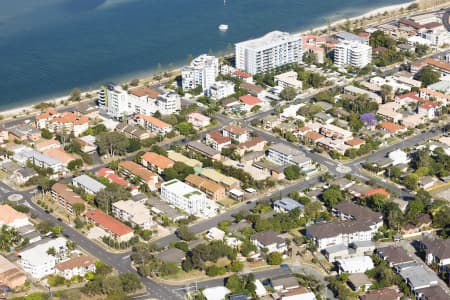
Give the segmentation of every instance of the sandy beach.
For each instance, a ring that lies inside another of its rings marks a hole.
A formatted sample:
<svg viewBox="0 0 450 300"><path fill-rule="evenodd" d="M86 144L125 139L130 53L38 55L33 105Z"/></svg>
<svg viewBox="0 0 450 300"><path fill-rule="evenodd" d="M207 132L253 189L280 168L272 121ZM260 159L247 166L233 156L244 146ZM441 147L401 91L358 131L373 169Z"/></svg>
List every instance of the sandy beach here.
<svg viewBox="0 0 450 300"><path fill-rule="evenodd" d="M37 111L34 109L34 105L44 102L48 103L52 103L58 107L61 107L70 95L66 95L64 96L58 97L50 99L45 99L31 103L27 105L18 107L3 111L0 114L4 120L14 118L20 117L24 117L31 114ZM368 12L362 15L347 19L347 18L341 19L330 24L331 27L344 24L348 20L353 21L364 18L368 18L382 14L386 12L393 12L398 11L402 8L406 8L413 3L417 3L421 0L415 0L403 4L393 5L383 7L368 11ZM149 73L149 75L143 78L140 78L140 82L151 82L154 74ZM322 31L328 28L327 24L311 29L315 32ZM87 94L97 94L98 89L91 90L82 92L82 97ZM181 67L172 71L173 74L181 72ZM309 30L305 31L294 33L299 35L308 32L312 32ZM126 81L119 84L128 83L129 85L129 81ZM69 105L73 105L77 103L69 103Z"/></svg>

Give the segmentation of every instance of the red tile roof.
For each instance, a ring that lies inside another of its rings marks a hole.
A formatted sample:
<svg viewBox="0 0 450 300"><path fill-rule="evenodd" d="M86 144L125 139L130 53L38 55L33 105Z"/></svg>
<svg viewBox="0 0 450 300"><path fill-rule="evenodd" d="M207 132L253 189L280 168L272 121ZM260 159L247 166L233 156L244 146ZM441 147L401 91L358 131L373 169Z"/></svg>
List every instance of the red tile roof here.
<svg viewBox="0 0 450 300"><path fill-rule="evenodd" d="M129 227L112 217L108 215L104 212L98 209L94 209L92 210L88 210L84 215L89 219L98 224L102 227L108 230L114 234L118 236L122 236L133 232L133 230Z"/></svg>
<svg viewBox="0 0 450 300"><path fill-rule="evenodd" d="M113 183L123 186L128 186L129 184L129 182L121 177L115 174L114 171L108 168L101 168L101 169L97 171L97 176L105 177L105 178L109 179L110 182Z"/></svg>
<svg viewBox="0 0 450 300"><path fill-rule="evenodd" d="M226 137L222 135L220 131L213 131L208 134L210 138L214 140L218 145L223 144L229 142L231 142L231 138L230 137Z"/></svg>
<svg viewBox="0 0 450 300"><path fill-rule="evenodd" d="M156 126L157 127L162 128L166 128L171 126L171 125L164 122L154 117L146 115L140 114L139 114L134 117L137 119L142 119Z"/></svg>
<svg viewBox="0 0 450 300"><path fill-rule="evenodd" d="M251 78L252 76L252 75L248 73L241 70L235 70L233 74L237 76L237 77L244 78Z"/></svg>
<svg viewBox="0 0 450 300"><path fill-rule="evenodd" d="M79 256L63 262L56 265L56 269L60 271L69 270L79 267L85 268L91 265L95 264L95 260L91 257L87 256Z"/></svg>
<svg viewBox="0 0 450 300"><path fill-rule="evenodd" d="M129 90L129 93L138 97L149 96L149 97L154 99L158 97L160 93L156 90L145 87L140 87L136 88Z"/></svg>
<svg viewBox="0 0 450 300"><path fill-rule="evenodd" d="M223 128L224 130L234 134L239 135L246 134L247 130L246 128L241 127L234 125L229 125Z"/></svg>
<svg viewBox="0 0 450 300"><path fill-rule="evenodd" d="M391 194L382 188L375 188L366 192L364 195L367 197L377 194L382 195L387 197L391 196L389 195Z"/></svg>
<svg viewBox="0 0 450 300"><path fill-rule="evenodd" d="M174 163L174 161L164 156L158 154L154 152L146 152L141 158L149 163L158 167L159 168L164 169L173 167Z"/></svg>
<svg viewBox="0 0 450 300"><path fill-rule="evenodd" d="M259 98L249 95L244 95L239 98L244 104L249 105L256 105L262 103L262 102Z"/></svg>
<svg viewBox="0 0 450 300"><path fill-rule="evenodd" d="M347 140L345 143L351 146L356 146L360 145L365 144L365 140L358 138L352 138L354 139Z"/></svg>
<svg viewBox="0 0 450 300"><path fill-rule="evenodd" d="M153 181L157 175L150 171L144 167L132 161L131 161L126 160L119 163L119 167L120 167L126 170L134 175L139 177L148 182L148 181L152 180Z"/></svg>
<svg viewBox="0 0 450 300"><path fill-rule="evenodd" d="M423 101L420 105L420 107L427 110L441 106L440 105L440 103L427 100Z"/></svg>
<svg viewBox="0 0 450 300"><path fill-rule="evenodd" d="M400 130L404 129L405 127L391 122L385 121L384 121L379 124L380 126L380 128L384 129L390 132L391 133L395 133Z"/></svg>
<svg viewBox="0 0 450 300"><path fill-rule="evenodd" d="M409 92L411 93L407 93L402 95L397 96L398 99L404 99L408 98L413 99L419 101L424 101L424 99L418 96L419 95L415 92Z"/></svg>

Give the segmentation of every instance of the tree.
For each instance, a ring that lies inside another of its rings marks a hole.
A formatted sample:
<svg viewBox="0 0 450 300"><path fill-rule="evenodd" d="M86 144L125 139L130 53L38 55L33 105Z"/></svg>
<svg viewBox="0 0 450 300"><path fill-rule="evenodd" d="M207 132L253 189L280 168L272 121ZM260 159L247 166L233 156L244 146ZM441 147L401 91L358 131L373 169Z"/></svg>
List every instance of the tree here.
<svg viewBox="0 0 450 300"><path fill-rule="evenodd" d="M188 166L185 164L181 162L175 162L174 166L172 168L168 168L164 170L163 174L163 178L167 181L169 181L173 179L177 179L183 181L188 175L193 174L195 173L193 168Z"/></svg>
<svg viewBox="0 0 450 300"><path fill-rule="evenodd" d="M256 113L260 111L261 107L260 105L256 105L251 108L251 112Z"/></svg>
<svg viewBox="0 0 450 300"><path fill-rule="evenodd" d="M277 252L273 252L269 254L267 258L267 263L270 265L280 265L282 262L283 261L282 256L280 253Z"/></svg>
<svg viewBox="0 0 450 300"><path fill-rule="evenodd" d="M127 188L128 187L117 185L119 184L112 183L104 189L96 194L94 200L97 207L103 210L108 213L110 213L112 208L111 209L111 204L121 200L125 200L130 199L131 195Z"/></svg>
<svg viewBox="0 0 450 300"><path fill-rule="evenodd" d="M41 131L41 137L45 139L48 139L49 140L53 138L53 134L47 129L46 128L42 128Z"/></svg>
<svg viewBox="0 0 450 300"><path fill-rule="evenodd" d="M105 294L111 294L119 292L123 292L122 282L120 278L118 276L110 275L105 278L104 279L102 283L102 292Z"/></svg>
<svg viewBox="0 0 450 300"><path fill-rule="evenodd" d="M81 203L75 203L72 205L73 211L74 211L76 216L80 216L85 210L85 204L80 202Z"/></svg>
<svg viewBox="0 0 450 300"><path fill-rule="evenodd" d="M318 59L317 54L311 51L306 51L303 55L303 62L307 63L308 64L316 64L318 63Z"/></svg>
<svg viewBox="0 0 450 300"><path fill-rule="evenodd" d="M184 225L183 225L179 227L177 231L177 236L181 239L185 241L189 241L197 239L195 234L188 226Z"/></svg>
<svg viewBox="0 0 450 300"><path fill-rule="evenodd" d="M290 165L284 169L284 172L286 179L291 180L295 180L301 177L301 171L299 167L295 165Z"/></svg>
<svg viewBox="0 0 450 300"><path fill-rule="evenodd" d="M334 185L332 185L332 186L323 192L322 197L324 201L324 202L328 207L332 207L336 205L338 203L344 200L344 196L342 192L338 186Z"/></svg>
<svg viewBox="0 0 450 300"><path fill-rule="evenodd" d="M438 71L433 70L431 66L426 66L420 70L417 76L417 79L422 82L422 87L426 87L431 84L438 82L440 79L440 75Z"/></svg>
<svg viewBox="0 0 450 300"><path fill-rule="evenodd" d="M390 101L390 98L392 94L392 86L385 84L383 84L380 88L380 92L383 102L385 103Z"/></svg>
<svg viewBox="0 0 450 300"><path fill-rule="evenodd" d="M54 256L56 255L56 251L54 247L50 247L49 249L48 247L47 254Z"/></svg>
<svg viewBox="0 0 450 300"><path fill-rule="evenodd" d="M81 90L78 88L74 88L71 92L70 96L69 97L69 101L73 102L78 101L82 100L81 99Z"/></svg>
<svg viewBox="0 0 450 300"><path fill-rule="evenodd" d="M141 288L142 286L140 281L138 277L135 273L127 273L119 275L119 277L123 290L126 293L132 293Z"/></svg>
<svg viewBox="0 0 450 300"><path fill-rule="evenodd" d="M116 154L120 155L125 154L129 143L127 138L123 134L113 131L115 132L104 132L99 134L96 138L96 143L98 146L100 154L107 154L113 158Z"/></svg>
<svg viewBox="0 0 450 300"><path fill-rule="evenodd" d="M195 131L193 128L192 124L188 122L182 122L175 125L175 127L180 133L181 134L186 136L192 133L195 133Z"/></svg>
<svg viewBox="0 0 450 300"><path fill-rule="evenodd" d="M413 190L417 189L419 179L417 175L413 173L406 175L404 179L403 178L403 183L407 189Z"/></svg>
<svg viewBox="0 0 450 300"><path fill-rule="evenodd" d="M67 167L68 167L69 170L73 171L77 169L78 169L83 166L83 160L81 159L75 159L77 160L73 160L69 162Z"/></svg>
<svg viewBox="0 0 450 300"><path fill-rule="evenodd" d="M296 92L295 88L289 86L287 87L286 87L281 91L280 96L283 100L290 101L291 101L296 97L297 93L297 90Z"/></svg>
<svg viewBox="0 0 450 300"><path fill-rule="evenodd" d="M322 211L322 204L318 201L311 201L307 203L306 203L304 207L305 215L307 217L310 219L315 219L319 216L321 211Z"/></svg>
<svg viewBox="0 0 450 300"><path fill-rule="evenodd" d="M139 139L137 138L130 138L128 141L128 146L126 151L129 153L132 153L141 149L141 143Z"/></svg>
<svg viewBox="0 0 450 300"><path fill-rule="evenodd" d="M131 86L138 86L139 84L139 79L135 78L136 79L132 79L130 83Z"/></svg>

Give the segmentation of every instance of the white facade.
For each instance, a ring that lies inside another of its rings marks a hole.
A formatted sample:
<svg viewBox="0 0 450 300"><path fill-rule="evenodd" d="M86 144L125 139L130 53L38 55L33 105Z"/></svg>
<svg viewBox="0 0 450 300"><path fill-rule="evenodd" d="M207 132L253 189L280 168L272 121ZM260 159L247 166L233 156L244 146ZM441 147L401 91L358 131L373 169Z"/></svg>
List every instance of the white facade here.
<svg viewBox="0 0 450 300"><path fill-rule="evenodd" d="M435 29L431 29L424 32L420 32L419 35L422 38L429 41L432 46L439 47L450 42L450 35L448 31L446 29L442 28L437 28Z"/></svg>
<svg viewBox="0 0 450 300"><path fill-rule="evenodd" d="M293 63L299 63L302 59L302 42L300 36L295 36L285 32L273 31L259 38L238 43L235 46L236 64L236 68L254 74L265 72L286 64Z"/></svg>
<svg viewBox="0 0 450 300"><path fill-rule="evenodd" d="M176 179L166 182L161 185L161 198L166 201L178 208L179 208L192 215L202 216L206 210L206 196L203 192L188 185Z"/></svg>
<svg viewBox="0 0 450 300"><path fill-rule="evenodd" d="M112 211L114 216L119 219L123 221L129 222L134 227L136 226L145 229L149 229L153 226L153 221L151 216L150 211L144 204L130 200L125 201L121 200L112 204Z"/></svg>
<svg viewBox="0 0 450 300"><path fill-rule="evenodd" d="M301 90L302 88L302 81L298 80L298 76L297 72L293 71L289 71L275 76L274 79L276 84L282 88L291 87L297 90Z"/></svg>
<svg viewBox="0 0 450 300"><path fill-rule="evenodd" d="M55 272L55 264L66 258L67 250L66 244L67 240L61 237L47 240L31 248L22 251L19 254L21 258L20 260L20 264L25 272L29 274L34 278L39 279L47 275L54 274ZM56 255L54 256L47 253L50 248L54 248Z"/></svg>
<svg viewBox="0 0 450 300"><path fill-rule="evenodd" d="M212 98L216 100L222 99L235 93L234 87L235 89L235 84L229 81L218 81L214 83L209 87L208 95Z"/></svg>
<svg viewBox="0 0 450 300"><path fill-rule="evenodd" d="M272 161L278 164L283 165L296 165L301 168L305 169L310 167L312 161L304 155L304 153L290 146L285 145L280 143L273 145L268 149L267 158Z"/></svg>
<svg viewBox="0 0 450 300"><path fill-rule="evenodd" d="M395 165L402 164L407 164L411 161L410 160L405 152L400 149L396 149L398 150L393 151L388 154L389 159L390 159L394 162L392 163L395 167Z"/></svg>
<svg viewBox="0 0 450 300"><path fill-rule="evenodd" d="M170 91L159 95L154 99L148 95L138 96L124 90L119 86L110 85L102 89L99 93L99 105L113 118L118 119L136 114L140 114L149 115L153 114L157 111L164 115L175 113L181 109L181 99L178 94Z"/></svg>
<svg viewBox="0 0 450 300"><path fill-rule="evenodd" d="M182 73L182 86L183 90L187 90L196 88L198 86L202 86L203 91L207 90L215 81L219 73L219 62L217 57L202 54L196 58L191 62L189 66L183 68Z"/></svg>
<svg viewBox="0 0 450 300"><path fill-rule="evenodd" d="M334 52L334 63L339 67L343 67L347 65L358 68L362 68L371 63L372 59L372 47L368 45L357 42L344 41L336 45Z"/></svg>
<svg viewBox="0 0 450 300"><path fill-rule="evenodd" d="M363 273L369 270L374 268L374 265L372 259L368 256L356 256L358 257L354 257L343 259L338 259L337 261L339 268L339 273L343 272L352 274L355 273Z"/></svg>

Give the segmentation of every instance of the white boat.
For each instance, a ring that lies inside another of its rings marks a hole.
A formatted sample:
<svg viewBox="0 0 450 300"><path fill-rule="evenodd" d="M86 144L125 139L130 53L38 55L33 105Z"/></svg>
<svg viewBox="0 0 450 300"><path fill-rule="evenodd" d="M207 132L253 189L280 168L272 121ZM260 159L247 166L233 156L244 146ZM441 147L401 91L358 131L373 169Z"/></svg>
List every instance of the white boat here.
<svg viewBox="0 0 450 300"><path fill-rule="evenodd" d="M225 32L228 30L229 26L226 24L220 24L218 28L219 28L220 31Z"/></svg>

